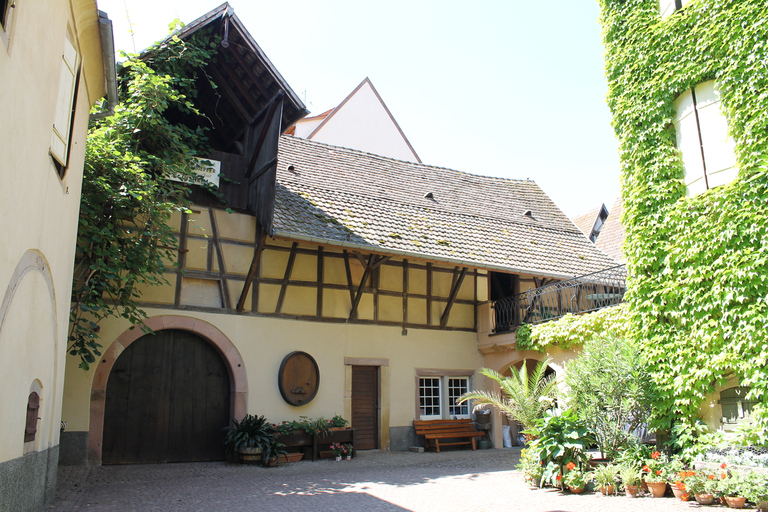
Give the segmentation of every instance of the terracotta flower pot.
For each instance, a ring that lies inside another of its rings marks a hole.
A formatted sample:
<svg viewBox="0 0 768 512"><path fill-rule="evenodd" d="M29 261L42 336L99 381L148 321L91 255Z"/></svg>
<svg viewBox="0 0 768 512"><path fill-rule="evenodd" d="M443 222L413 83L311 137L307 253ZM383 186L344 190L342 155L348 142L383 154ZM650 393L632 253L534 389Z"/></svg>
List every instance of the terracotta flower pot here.
<svg viewBox="0 0 768 512"><path fill-rule="evenodd" d="M571 493L578 494L580 494L584 492L585 488L584 486L578 487L572 486L568 486Z"/></svg>
<svg viewBox="0 0 768 512"><path fill-rule="evenodd" d="M659 498L664 497L666 492L667 482L648 482L647 485L653 498Z"/></svg>
<svg viewBox="0 0 768 512"><path fill-rule="evenodd" d="M695 498L698 503L702 505L710 505L714 502L714 498L713 494L709 493L704 493L702 494L697 494L696 493Z"/></svg>
<svg viewBox="0 0 768 512"><path fill-rule="evenodd" d="M648 493L649 491L648 485L644 478L642 478L640 484L640 491L642 491L644 493Z"/></svg>
<svg viewBox="0 0 768 512"><path fill-rule="evenodd" d="M609 485L605 486L600 486L600 492L604 495L610 495L614 494L615 489L613 485Z"/></svg>
<svg viewBox="0 0 768 512"><path fill-rule="evenodd" d="M683 500L683 496L687 493L685 489L680 489L675 486L672 486L672 490L674 495L677 499Z"/></svg>
<svg viewBox="0 0 768 512"><path fill-rule="evenodd" d="M632 486L626 486L625 484L625 492L626 496L632 498L636 498L638 494L639 490L639 486L636 485Z"/></svg>
<svg viewBox="0 0 768 512"><path fill-rule="evenodd" d="M740 509L744 507L746 499L745 497L736 497L724 496L725 501L730 508Z"/></svg>

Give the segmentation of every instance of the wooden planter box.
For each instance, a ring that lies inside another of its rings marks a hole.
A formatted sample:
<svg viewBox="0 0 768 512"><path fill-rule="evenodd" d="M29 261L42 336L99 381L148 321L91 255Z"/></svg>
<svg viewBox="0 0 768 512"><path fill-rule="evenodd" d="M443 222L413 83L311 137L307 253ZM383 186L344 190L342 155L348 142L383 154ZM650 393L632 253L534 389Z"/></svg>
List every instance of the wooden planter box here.
<svg viewBox="0 0 768 512"><path fill-rule="evenodd" d="M325 436L321 434L316 434L314 437L312 460L316 460L319 456L320 451L327 451L330 444L337 443L347 443L352 445L352 456L356 456L356 440L357 432L354 428L349 428L333 429Z"/></svg>
<svg viewBox="0 0 768 512"><path fill-rule="evenodd" d="M299 461L303 458L304 454L300 452L292 453L283 454L279 455L281 464L282 463L296 462ZM278 465L276 457L271 457L268 462L268 467L274 467Z"/></svg>

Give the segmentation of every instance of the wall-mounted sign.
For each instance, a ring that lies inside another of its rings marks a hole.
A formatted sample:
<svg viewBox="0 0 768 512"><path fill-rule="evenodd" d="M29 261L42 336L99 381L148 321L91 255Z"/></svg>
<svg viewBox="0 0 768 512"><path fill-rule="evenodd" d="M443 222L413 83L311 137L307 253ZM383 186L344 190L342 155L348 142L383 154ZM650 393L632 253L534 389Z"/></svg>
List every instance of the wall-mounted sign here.
<svg viewBox="0 0 768 512"><path fill-rule="evenodd" d="M316 395L319 385L319 372L317 364L313 357L305 352L296 351L289 354L284 358L280 366L278 378L279 390L284 400L291 405L300 406L309 403Z"/></svg>

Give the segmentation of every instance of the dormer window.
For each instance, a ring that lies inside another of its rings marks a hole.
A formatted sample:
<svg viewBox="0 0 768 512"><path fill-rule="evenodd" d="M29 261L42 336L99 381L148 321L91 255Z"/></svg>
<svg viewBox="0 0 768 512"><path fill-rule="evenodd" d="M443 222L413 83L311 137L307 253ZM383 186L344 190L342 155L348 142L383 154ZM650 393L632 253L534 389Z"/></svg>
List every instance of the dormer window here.
<svg viewBox="0 0 768 512"><path fill-rule="evenodd" d="M679 10L683 9L684 6L690 2L690 0L659 0L660 12L661 18L663 19L669 16L675 12Z"/></svg>
<svg viewBox="0 0 768 512"><path fill-rule="evenodd" d="M720 109L720 96L713 81L707 81L681 94L674 102L675 112L674 124L676 131L677 148L681 151L685 175L685 181L688 195L696 195L714 187L728 183L736 177L737 172L734 140L728 135L728 124Z"/></svg>

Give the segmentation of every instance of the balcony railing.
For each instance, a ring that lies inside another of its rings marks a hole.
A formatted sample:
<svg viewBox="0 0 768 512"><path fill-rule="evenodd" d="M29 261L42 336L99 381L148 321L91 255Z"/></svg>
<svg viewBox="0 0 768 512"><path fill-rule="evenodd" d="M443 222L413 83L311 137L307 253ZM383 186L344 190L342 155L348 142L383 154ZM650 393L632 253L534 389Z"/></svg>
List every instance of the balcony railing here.
<svg viewBox="0 0 768 512"><path fill-rule="evenodd" d="M557 319L569 313L578 314L597 310L623 302L627 272L624 264L572 279L551 284L493 302L492 306L494 313L491 318L494 323L493 333L509 332L524 323L534 324Z"/></svg>

